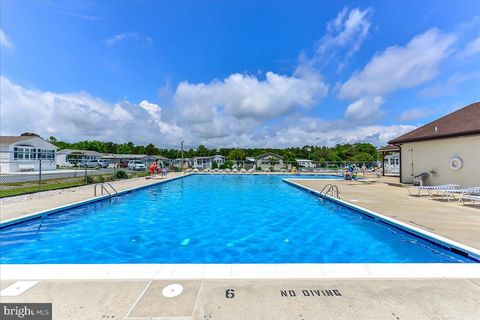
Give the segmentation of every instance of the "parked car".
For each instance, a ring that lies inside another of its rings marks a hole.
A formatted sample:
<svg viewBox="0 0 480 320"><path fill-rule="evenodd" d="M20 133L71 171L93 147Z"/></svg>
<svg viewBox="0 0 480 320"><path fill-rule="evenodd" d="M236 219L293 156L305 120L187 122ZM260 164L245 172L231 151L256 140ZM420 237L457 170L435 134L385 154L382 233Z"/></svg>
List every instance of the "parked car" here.
<svg viewBox="0 0 480 320"><path fill-rule="evenodd" d="M145 164L142 161L138 160L132 160L128 162L128 168L129 170L138 171L144 171L146 168Z"/></svg>
<svg viewBox="0 0 480 320"><path fill-rule="evenodd" d="M82 162L81 161L79 165L83 167L92 168L107 168L109 164L108 165L108 161L104 160L100 160L94 159L95 160L91 160Z"/></svg>
<svg viewBox="0 0 480 320"><path fill-rule="evenodd" d="M109 161L104 159L100 159L99 162L100 163L102 168L108 168L110 164L110 162Z"/></svg>
<svg viewBox="0 0 480 320"><path fill-rule="evenodd" d="M117 165L118 168L128 168L128 163L130 163L126 160L121 160Z"/></svg>

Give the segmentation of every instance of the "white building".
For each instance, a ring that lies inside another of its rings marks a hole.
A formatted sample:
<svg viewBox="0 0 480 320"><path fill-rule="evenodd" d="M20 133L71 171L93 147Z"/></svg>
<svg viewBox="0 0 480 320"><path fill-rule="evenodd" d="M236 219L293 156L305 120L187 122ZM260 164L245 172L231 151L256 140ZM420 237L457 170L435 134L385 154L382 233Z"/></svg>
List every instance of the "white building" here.
<svg viewBox="0 0 480 320"><path fill-rule="evenodd" d="M38 171L40 168L40 164L42 170L56 170L56 152L58 148L54 145L37 136L0 136L0 172L3 173L27 171Z"/></svg>
<svg viewBox="0 0 480 320"><path fill-rule="evenodd" d="M191 159L192 165L193 163L193 168L202 169L211 169L214 162L215 163L216 163L218 167L224 164L226 160L224 156L218 155L214 155L216 156L206 157L195 157Z"/></svg>
<svg viewBox="0 0 480 320"><path fill-rule="evenodd" d="M405 183L413 183L422 173L429 177L424 182L429 185L457 184L463 187L470 186L480 186L480 175L479 171L480 157L480 102L476 102L416 129L393 140L389 143L400 147L400 182Z"/></svg>
<svg viewBox="0 0 480 320"><path fill-rule="evenodd" d="M389 154L384 157L384 161L385 169L384 167L385 173L386 174L399 174L400 170L400 154L398 153L392 153L394 154Z"/></svg>
<svg viewBox="0 0 480 320"><path fill-rule="evenodd" d="M79 162L91 161L92 160L97 160L101 158L103 154L95 151L85 150L64 149L57 152L56 162L58 166L65 167L72 166Z"/></svg>
<svg viewBox="0 0 480 320"><path fill-rule="evenodd" d="M263 171L268 171L272 170L274 171L278 171L284 168L283 157L277 154L273 153L267 153L256 157L255 161L256 163L256 169L260 169Z"/></svg>
<svg viewBox="0 0 480 320"><path fill-rule="evenodd" d="M295 160L299 166L299 167L308 168L314 168L315 166L315 165L312 160L306 159L295 159Z"/></svg>

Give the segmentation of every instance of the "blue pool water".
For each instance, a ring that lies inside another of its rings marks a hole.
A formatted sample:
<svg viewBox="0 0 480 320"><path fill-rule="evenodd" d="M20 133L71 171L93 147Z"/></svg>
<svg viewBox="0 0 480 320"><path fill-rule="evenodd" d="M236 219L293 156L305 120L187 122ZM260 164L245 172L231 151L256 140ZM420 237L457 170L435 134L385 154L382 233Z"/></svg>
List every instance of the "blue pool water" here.
<svg viewBox="0 0 480 320"><path fill-rule="evenodd" d="M457 262L472 262L467 259L393 227L379 222L351 209L328 201L322 202L314 195L283 182L284 176L252 175L194 175L119 196L111 201L100 201L39 219L0 229L1 263L292 263Z"/></svg>

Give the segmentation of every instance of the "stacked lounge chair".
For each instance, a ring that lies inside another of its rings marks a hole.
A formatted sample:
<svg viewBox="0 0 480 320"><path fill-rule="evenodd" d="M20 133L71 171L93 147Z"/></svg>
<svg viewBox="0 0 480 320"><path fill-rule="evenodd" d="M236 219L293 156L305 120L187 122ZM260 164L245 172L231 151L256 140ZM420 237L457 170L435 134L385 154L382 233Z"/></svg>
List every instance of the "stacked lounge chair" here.
<svg viewBox="0 0 480 320"><path fill-rule="evenodd" d="M439 191L443 197L445 197L449 202L451 199L455 199L454 195L456 194L460 195L459 202L462 202L462 198L466 196L471 197L477 197L480 192L480 186L476 186L476 187L463 188L459 189L458 188L450 189L444 189Z"/></svg>
<svg viewBox="0 0 480 320"><path fill-rule="evenodd" d="M469 194L465 194L460 197L459 202L462 202L460 203L464 204L464 200L471 200L472 203L475 204L475 202L480 202L480 195Z"/></svg>
<svg viewBox="0 0 480 320"><path fill-rule="evenodd" d="M418 191L418 195L422 195L421 194L422 191L426 191L430 197L434 197L432 192L437 191L437 194L441 194L442 191L446 190L455 189L459 187L459 185L453 184L443 184L445 185L429 186L414 186L413 188L417 190ZM409 188L407 188L407 192L408 191L411 196L412 194Z"/></svg>

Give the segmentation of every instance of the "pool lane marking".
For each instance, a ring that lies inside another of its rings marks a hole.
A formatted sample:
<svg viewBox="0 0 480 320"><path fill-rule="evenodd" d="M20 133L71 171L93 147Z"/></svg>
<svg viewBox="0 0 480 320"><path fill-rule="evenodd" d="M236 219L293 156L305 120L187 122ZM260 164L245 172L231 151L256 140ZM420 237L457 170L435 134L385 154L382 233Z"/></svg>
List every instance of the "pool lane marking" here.
<svg viewBox="0 0 480 320"><path fill-rule="evenodd" d="M135 307L137 303L138 303L145 293L150 286L152 284L153 280L151 280L144 289L134 303L128 311L125 317L125 318L129 318L129 316L131 312Z"/></svg>

